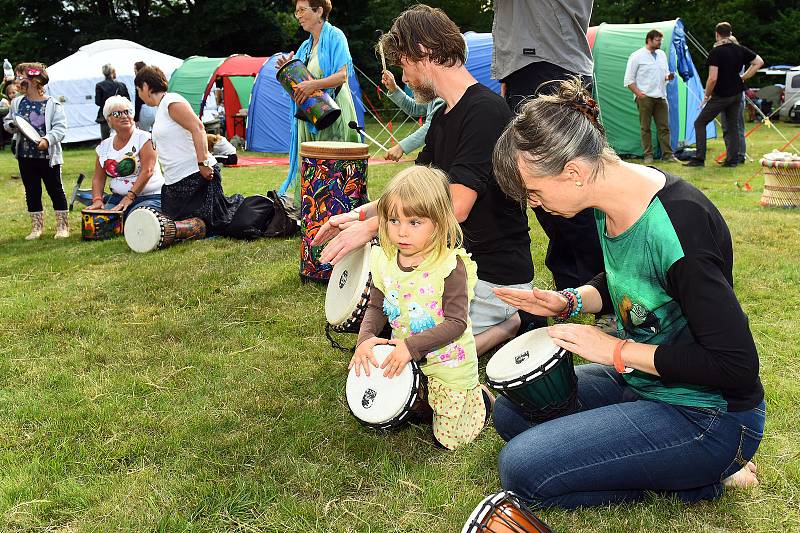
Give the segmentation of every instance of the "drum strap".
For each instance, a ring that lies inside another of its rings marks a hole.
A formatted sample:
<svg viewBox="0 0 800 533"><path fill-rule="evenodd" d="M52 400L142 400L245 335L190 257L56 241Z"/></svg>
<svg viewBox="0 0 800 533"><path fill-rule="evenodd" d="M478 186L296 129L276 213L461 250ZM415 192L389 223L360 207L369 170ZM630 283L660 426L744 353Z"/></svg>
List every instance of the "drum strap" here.
<svg viewBox="0 0 800 533"><path fill-rule="evenodd" d="M348 348L342 345L332 337L331 332L331 325L327 322L325 328L326 337L330 342L332 347L347 353L354 353L356 348L355 344L352 348Z"/></svg>

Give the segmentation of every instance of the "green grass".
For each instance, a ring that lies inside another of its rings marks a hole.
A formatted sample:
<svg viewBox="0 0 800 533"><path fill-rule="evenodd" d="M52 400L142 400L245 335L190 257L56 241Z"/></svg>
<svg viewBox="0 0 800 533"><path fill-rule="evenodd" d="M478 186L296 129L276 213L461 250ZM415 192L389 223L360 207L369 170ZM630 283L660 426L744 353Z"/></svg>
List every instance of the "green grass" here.
<svg viewBox="0 0 800 533"><path fill-rule="evenodd" d="M347 357L329 347L324 335L324 287L300 284L298 276L299 240L241 242L218 239L182 244L151 254L130 253L123 239L94 243L80 241L79 213L71 214L72 238L53 241L53 215L46 211L46 237L32 243L22 240L29 230L21 181L9 179L17 167L8 150L0 152L0 511L1 531L391 531L456 532L483 496L500 488L495 461L503 443L491 428L473 444L453 454L434 449L427 427L413 427L385 436L363 429L350 417L343 398ZM763 178L753 178L754 192L741 192L733 185L758 171L757 162L741 168L680 169L674 164L665 165L699 186L723 212L734 238L736 287L758 345L769 412L764 440L757 455L760 485L751 491L730 491L717 502L689 506L655 496L640 504L578 511L548 510L540 515L559 531L800 531L800 386L797 379L800 312L795 293L800 280L800 211L768 210L757 205ZM250 194L276 188L285 177L285 166L224 170L225 191ZM69 193L78 172L91 173L94 151L84 148L65 151L64 184ZM391 175L410 163L374 165L369 169L369 189L376 198ZM546 240L531 216L537 284L551 283L542 261ZM759 155L783 144L774 133L761 129L750 143L750 153ZM721 151L721 141L712 141L709 159ZM789 137L797 127L778 124Z"/></svg>

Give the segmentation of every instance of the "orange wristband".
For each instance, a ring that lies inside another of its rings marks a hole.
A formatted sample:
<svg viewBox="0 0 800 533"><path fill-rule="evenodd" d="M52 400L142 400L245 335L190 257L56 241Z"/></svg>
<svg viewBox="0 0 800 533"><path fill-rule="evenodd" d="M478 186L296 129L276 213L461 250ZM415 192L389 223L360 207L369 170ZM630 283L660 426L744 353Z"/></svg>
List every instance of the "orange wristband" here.
<svg viewBox="0 0 800 533"><path fill-rule="evenodd" d="M361 221L365 221L366 219L366 214L364 210L363 209L359 209L361 210L358 210L358 220Z"/></svg>
<svg viewBox="0 0 800 533"><path fill-rule="evenodd" d="M619 373L625 373L626 369L624 364L622 360L622 356L621 354L623 346L630 340L628 339L621 339L616 343L613 354L613 363L615 370Z"/></svg>

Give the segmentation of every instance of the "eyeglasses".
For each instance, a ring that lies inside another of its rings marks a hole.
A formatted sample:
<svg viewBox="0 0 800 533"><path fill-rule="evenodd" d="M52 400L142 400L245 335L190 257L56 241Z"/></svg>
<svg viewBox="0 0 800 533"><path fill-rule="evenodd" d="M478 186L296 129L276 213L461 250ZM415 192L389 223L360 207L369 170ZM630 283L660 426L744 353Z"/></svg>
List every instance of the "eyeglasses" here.
<svg viewBox="0 0 800 533"><path fill-rule="evenodd" d="M109 115L115 118L119 118L123 116L132 116L133 112L132 111L128 109L123 109L125 110L120 110L112 111Z"/></svg>
<svg viewBox="0 0 800 533"><path fill-rule="evenodd" d="M312 11L314 11L315 8L303 6L299 6L301 7L297 7L294 13L295 17L299 18L301 16L307 12Z"/></svg>

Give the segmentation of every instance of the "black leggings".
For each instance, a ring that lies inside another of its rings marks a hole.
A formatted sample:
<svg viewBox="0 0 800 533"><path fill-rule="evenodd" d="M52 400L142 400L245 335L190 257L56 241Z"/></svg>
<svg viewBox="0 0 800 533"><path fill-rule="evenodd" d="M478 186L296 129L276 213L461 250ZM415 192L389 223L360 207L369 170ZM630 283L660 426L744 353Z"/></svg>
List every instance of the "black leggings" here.
<svg viewBox="0 0 800 533"><path fill-rule="evenodd" d="M225 166L237 165L238 159L238 154L233 154L231 155L216 155L214 156L217 161Z"/></svg>
<svg viewBox="0 0 800 533"><path fill-rule="evenodd" d="M18 162L21 177L25 190L28 212L43 212L42 197L42 180L52 201L53 209L57 211L67 210L67 202L61 179L61 165L50 166L50 159L40 158L31 158L19 157Z"/></svg>

